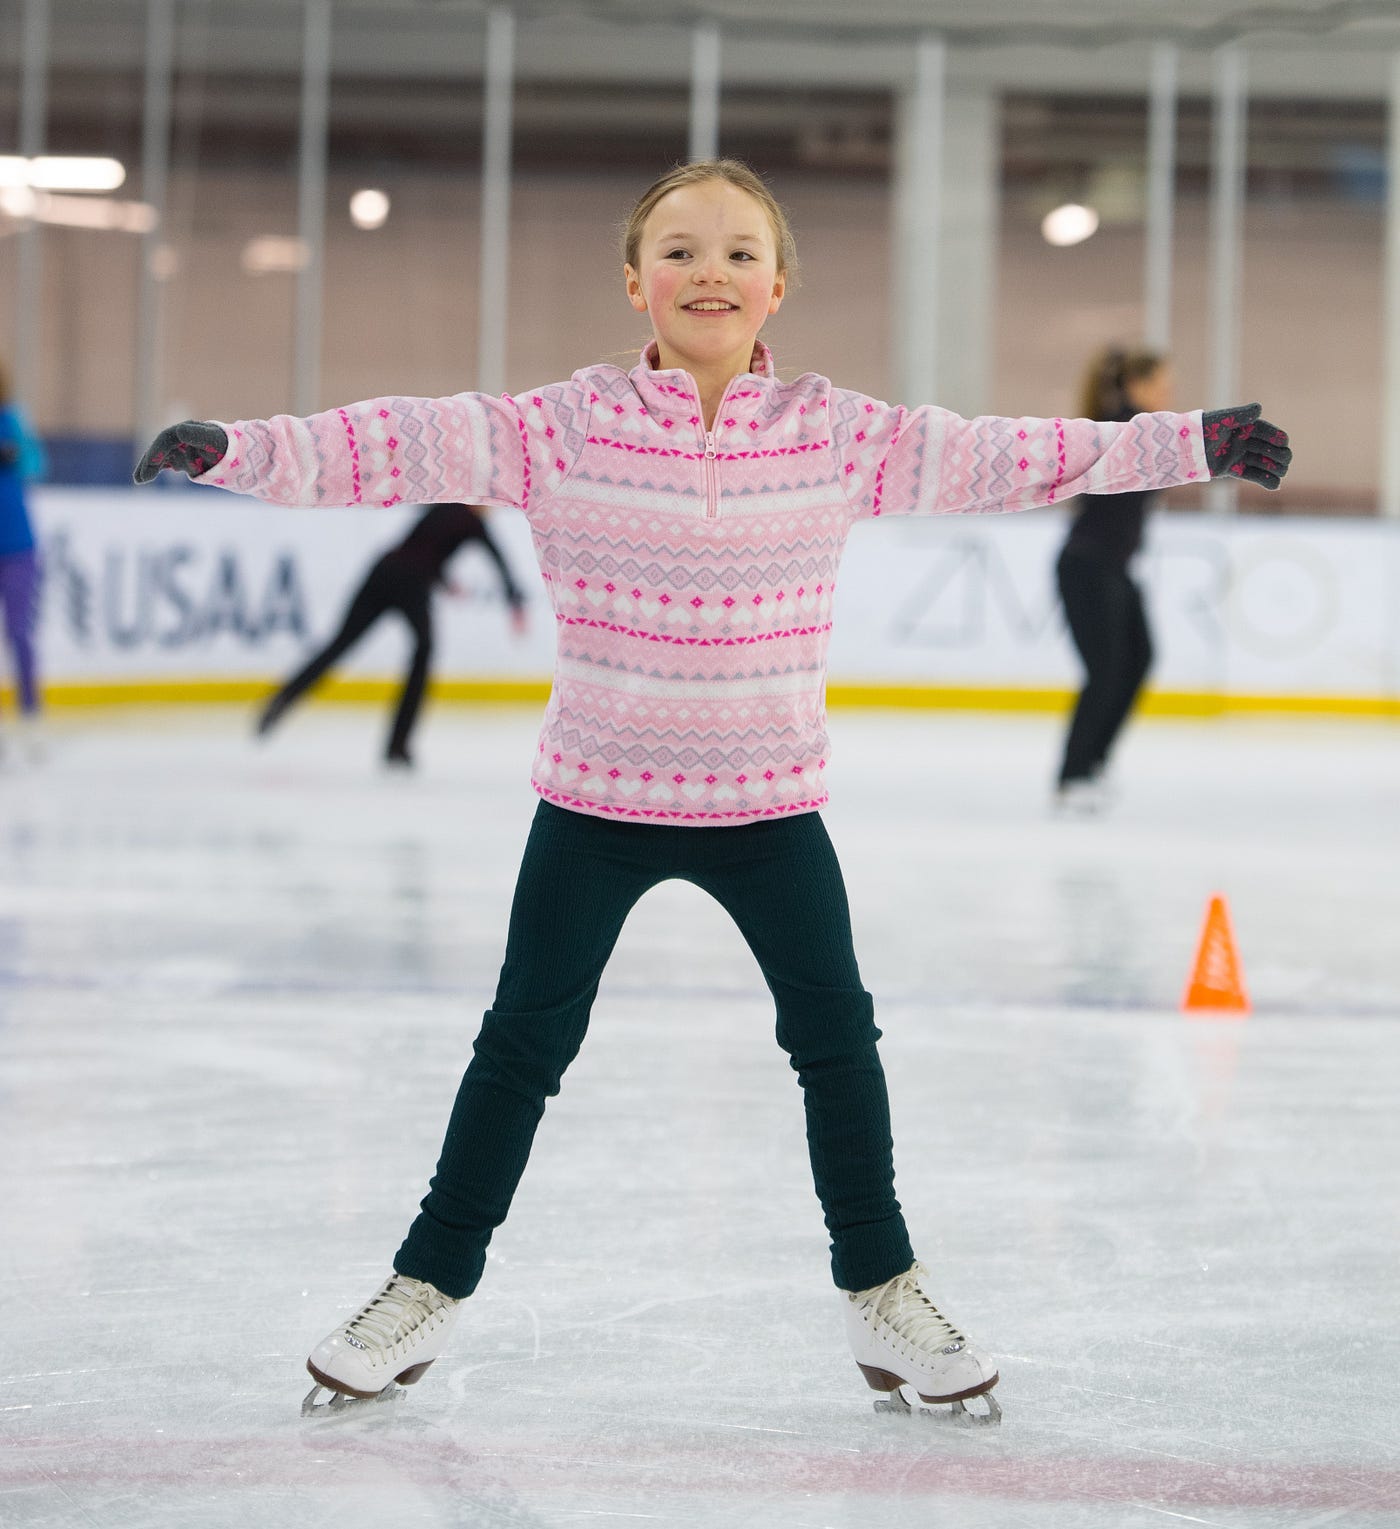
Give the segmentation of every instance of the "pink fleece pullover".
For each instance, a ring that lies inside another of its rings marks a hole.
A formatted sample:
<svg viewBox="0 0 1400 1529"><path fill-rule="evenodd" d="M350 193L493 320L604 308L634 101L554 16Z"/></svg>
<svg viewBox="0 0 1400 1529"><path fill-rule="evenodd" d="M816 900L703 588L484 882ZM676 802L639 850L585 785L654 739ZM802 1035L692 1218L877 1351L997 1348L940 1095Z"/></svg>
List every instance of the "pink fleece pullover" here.
<svg viewBox="0 0 1400 1529"><path fill-rule="evenodd" d="M1049 505L1077 495L1160 489L1208 477L1199 412L1142 414L1126 423L958 416L937 407L895 407L840 388L815 373L780 382L761 343L749 373L731 380L709 433L694 380L684 370L655 370L651 347L632 371L595 364L564 381L512 397L380 398L311 416L225 424L231 447L221 464L198 480L289 507L460 501L512 506L526 514L557 622L556 667L531 779L537 793L563 808L618 819L722 827L824 806L826 659L838 565L854 521L895 515L1011 511Z"/></svg>

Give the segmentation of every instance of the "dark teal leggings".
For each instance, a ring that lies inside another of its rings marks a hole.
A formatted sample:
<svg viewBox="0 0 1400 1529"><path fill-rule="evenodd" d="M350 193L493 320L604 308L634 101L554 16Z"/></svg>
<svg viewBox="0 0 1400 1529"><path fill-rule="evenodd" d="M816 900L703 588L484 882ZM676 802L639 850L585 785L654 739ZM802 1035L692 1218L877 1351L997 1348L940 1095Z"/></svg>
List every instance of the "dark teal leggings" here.
<svg viewBox="0 0 1400 1529"><path fill-rule="evenodd" d="M832 1274L838 1288L859 1289L883 1283L915 1261L894 1189L889 1109L871 997L860 984L841 869L821 820L815 812L728 828L688 828L609 821L540 803L532 825L513 902L506 953L494 1005L486 1014L452 1111L436 1173L394 1265L398 1272L431 1282L449 1296L467 1297L481 1278L488 1241L507 1213L545 1106L582 1043L600 978L630 909L648 889L667 879L685 879L713 896L731 915L757 959L777 1005L776 1035L803 1089L811 1167L830 1237Z"/></svg>

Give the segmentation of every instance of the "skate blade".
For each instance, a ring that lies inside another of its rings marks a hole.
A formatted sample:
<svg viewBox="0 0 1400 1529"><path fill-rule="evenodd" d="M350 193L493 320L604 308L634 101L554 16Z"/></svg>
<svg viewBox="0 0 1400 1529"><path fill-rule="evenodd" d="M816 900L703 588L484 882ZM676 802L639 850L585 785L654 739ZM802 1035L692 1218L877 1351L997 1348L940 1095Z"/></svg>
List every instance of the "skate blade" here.
<svg viewBox="0 0 1400 1529"><path fill-rule="evenodd" d="M301 1416L316 1418L347 1415L394 1402L406 1395L404 1388L392 1382L372 1397L354 1397L317 1383L302 1401ZM323 1393L330 1399L324 1401L317 1401Z"/></svg>
<svg viewBox="0 0 1400 1529"><path fill-rule="evenodd" d="M990 1390L975 1397L954 1400L949 1403L927 1402L910 1388L901 1386L873 1404L876 1414L907 1416L917 1414L928 1417L947 1416L952 1423L961 1427L996 1426L1001 1422L1002 1410ZM985 1401L986 1410L971 1410L965 1402ZM935 1410L945 1405L951 1409L946 1415ZM906 1392L912 1393L914 1399L912 1403Z"/></svg>

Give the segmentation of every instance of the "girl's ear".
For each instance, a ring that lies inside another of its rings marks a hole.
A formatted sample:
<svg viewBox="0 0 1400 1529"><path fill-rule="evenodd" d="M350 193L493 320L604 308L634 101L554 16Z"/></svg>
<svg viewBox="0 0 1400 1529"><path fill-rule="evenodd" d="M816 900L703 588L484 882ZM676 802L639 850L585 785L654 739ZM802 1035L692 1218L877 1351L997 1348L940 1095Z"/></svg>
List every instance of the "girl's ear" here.
<svg viewBox="0 0 1400 1529"><path fill-rule="evenodd" d="M769 315L775 314L778 310L785 294L786 278L785 273L779 273L775 279L768 306Z"/></svg>
<svg viewBox="0 0 1400 1529"><path fill-rule="evenodd" d="M624 277L626 292L631 306L638 312L645 312L647 308L646 298L642 290L639 273L629 264L624 264Z"/></svg>

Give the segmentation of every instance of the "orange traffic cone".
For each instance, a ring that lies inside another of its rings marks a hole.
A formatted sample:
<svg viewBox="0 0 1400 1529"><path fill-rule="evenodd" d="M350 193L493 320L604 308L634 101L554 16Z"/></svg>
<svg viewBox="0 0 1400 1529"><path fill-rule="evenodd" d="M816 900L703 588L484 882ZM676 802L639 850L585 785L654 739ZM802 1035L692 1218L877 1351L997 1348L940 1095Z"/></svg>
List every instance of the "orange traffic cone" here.
<svg viewBox="0 0 1400 1529"><path fill-rule="evenodd" d="M1241 965L1225 898L1217 894L1210 897L1194 964L1182 1001L1182 1010L1188 1012L1204 1011L1231 1012L1242 1015L1249 1012L1250 1004L1244 985Z"/></svg>

